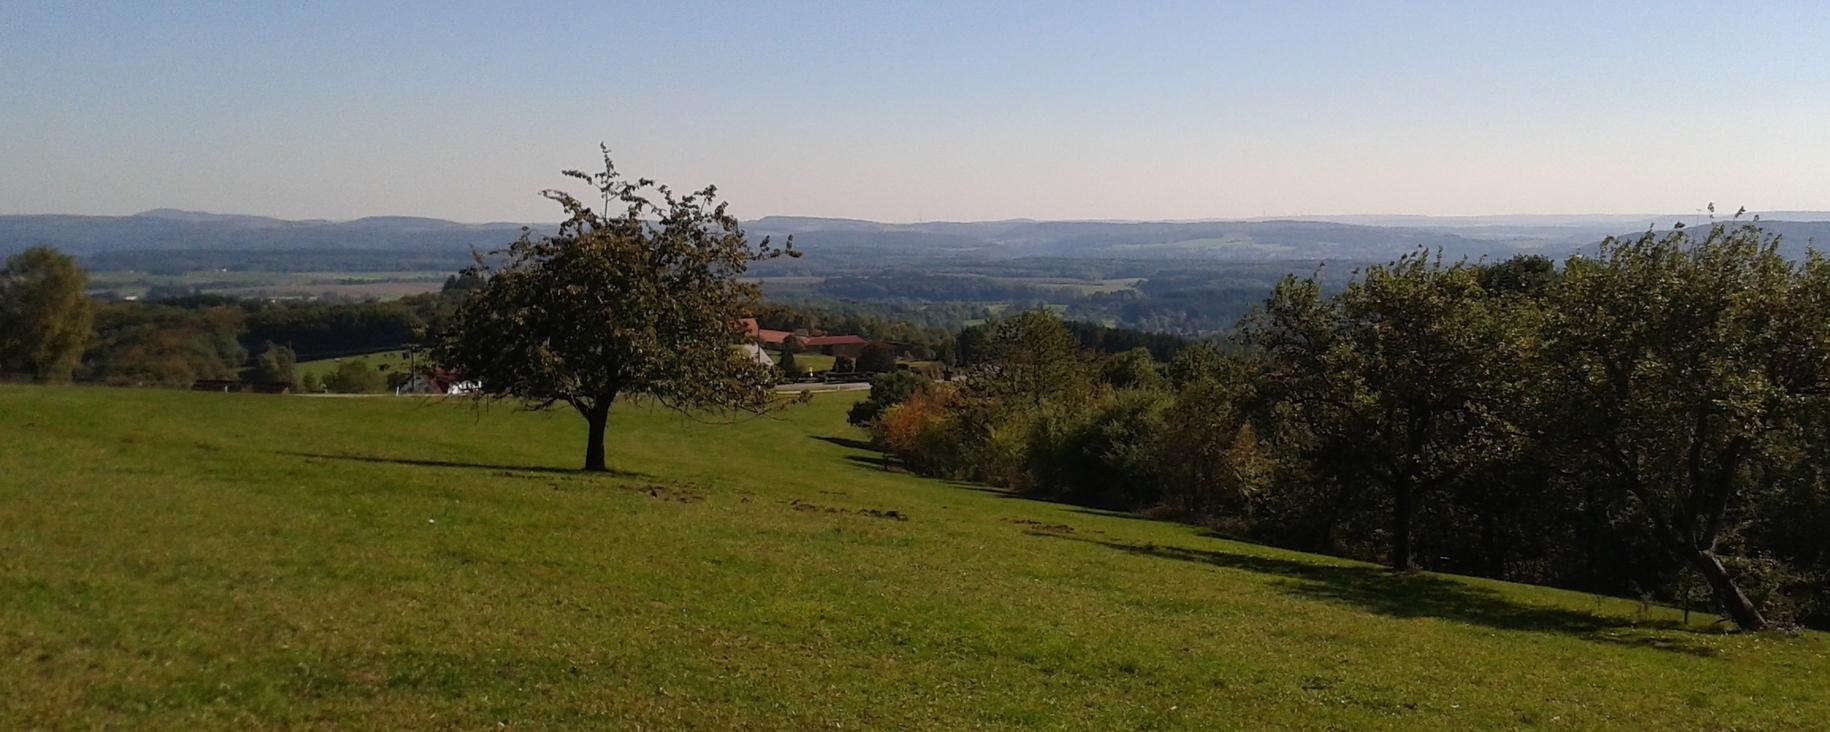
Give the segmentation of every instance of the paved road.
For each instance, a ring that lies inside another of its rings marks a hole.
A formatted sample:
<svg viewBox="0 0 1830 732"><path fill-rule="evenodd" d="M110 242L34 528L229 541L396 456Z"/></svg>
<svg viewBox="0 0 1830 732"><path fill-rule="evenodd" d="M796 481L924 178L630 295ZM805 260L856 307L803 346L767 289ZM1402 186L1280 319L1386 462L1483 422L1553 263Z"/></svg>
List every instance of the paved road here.
<svg viewBox="0 0 1830 732"><path fill-rule="evenodd" d="M776 391L788 393L811 392L836 392L869 390L871 385L867 382L858 382L854 383L797 383L777 385ZM305 392L291 392L297 396L345 398L398 396L390 392L358 394L315 393ZM447 396L442 394L423 395L419 394L405 394L400 396Z"/></svg>
<svg viewBox="0 0 1830 732"><path fill-rule="evenodd" d="M798 392L809 391L814 392L837 391L850 391L869 390L872 386L867 382L858 382L856 383L799 383L778 385L775 390L783 392Z"/></svg>

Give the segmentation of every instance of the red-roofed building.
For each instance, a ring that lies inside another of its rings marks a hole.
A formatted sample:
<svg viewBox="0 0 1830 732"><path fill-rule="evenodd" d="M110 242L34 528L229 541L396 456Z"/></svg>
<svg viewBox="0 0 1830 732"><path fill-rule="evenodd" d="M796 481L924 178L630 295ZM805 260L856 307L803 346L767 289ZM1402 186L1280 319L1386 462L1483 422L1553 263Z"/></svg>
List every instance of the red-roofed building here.
<svg viewBox="0 0 1830 732"><path fill-rule="evenodd" d="M740 321L743 325L749 337L765 346L780 347L793 333L789 331L761 329L756 319L752 318L745 318Z"/></svg>
<svg viewBox="0 0 1830 732"><path fill-rule="evenodd" d="M755 318L746 318L739 320L749 340L764 347L781 350L790 338L796 338L804 351L852 359L856 359L870 341L858 335L802 335L789 331L762 329Z"/></svg>

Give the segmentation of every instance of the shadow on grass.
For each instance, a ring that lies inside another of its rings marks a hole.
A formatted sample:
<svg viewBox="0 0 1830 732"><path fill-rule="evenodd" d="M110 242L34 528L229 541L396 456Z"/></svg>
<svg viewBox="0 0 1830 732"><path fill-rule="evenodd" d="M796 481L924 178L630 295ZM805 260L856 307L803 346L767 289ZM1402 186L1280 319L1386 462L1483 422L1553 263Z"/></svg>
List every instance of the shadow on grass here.
<svg viewBox="0 0 1830 732"><path fill-rule="evenodd" d="M1277 587L1294 595L1346 605L1393 618L1432 617L1497 629L1558 634L1616 646L1653 649L1699 657L1714 657L1715 649L1697 642L1700 632L1674 621L1635 621L1574 610L1517 603L1499 593L1442 576L1419 573L1395 573L1377 566L1320 564L1226 551L1125 543L1055 532L1029 531L1030 535L1087 543L1140 555L1206 564L1280 577ZM1084 515L1177 523L1171 519L1146 517L1123 511L1105 509L1055 497L1027 494L959 480L945 480L949 487L1014 499L1068 506L1065 510ZM844 459L857 465L884 470L886 457L868 442L833 436L814 436L818 440L845 447L872 451L870 456L848 455ZM1670 632L1648 635L1651 630Z"/></svg>
<svg viewBox="0 0 1830 732"><path fill-rule="evenodd" d="M821 436L815 435L813 439L842 447L870 451L874 453L878 452L877 448L868 441L835 436Z"/></svg>
<svg viewBox="0 0 1830 732"><path fill-rule="evenodd" d="M298 457L379 464L390 464L423 467L451 468L587 476L601 476L621 478L654 478L644 473L612 469L600 472L542 466L478 463L339 454L296 452L287 451L280 453Z"/></svg>
<svg viewBox="0 0 1830 732"><path fill-rule="evenodd" d="M1066 497L1027 493L980 484L957 480L949 480L945 483L951 487L995 496L1000 498L1035 502L1064 507L1064 511L1084 515L1146 521L1172 523L1187 525L1186 523L1169 519L1155 518L1124 510L1104 508Z"/></svg>
<svg viewBox="0 0 1830 732"><path fill-rule="evenodd" d="M1036 536L1086 543L1144 556L1199 563L1280 577L1279 588L1297 596L1341 604L1392 618L1438 618L1496 629L1557 634L1597 642L1708 657L1715 655L1714 649L1696 642L1696 632L1671 621L1634 622L1575 610L1523 604L1507 599L1499 593L1444 577L1420 573L1394 573L1380 567L1328 565L1225 551L1129 543L1069 535L1031 532ZM1657 635L1632 632L1647 630L1676 631Z"/></svg>
<svg viewBox="0 0 1830 732"><path fill-rule="evenodd" d="M894 467L894 463L886 463L885 459L877 457L850 455L844 457L845 461L864 467L883 472L890 472Z"/></svg>

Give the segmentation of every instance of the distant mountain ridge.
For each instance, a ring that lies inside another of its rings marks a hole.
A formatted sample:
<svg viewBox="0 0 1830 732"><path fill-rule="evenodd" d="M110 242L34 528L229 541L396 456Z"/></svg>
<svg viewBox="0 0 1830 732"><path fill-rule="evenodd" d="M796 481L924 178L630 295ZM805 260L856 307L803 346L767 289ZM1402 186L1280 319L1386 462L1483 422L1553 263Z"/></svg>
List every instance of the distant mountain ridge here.
<svg viewBox="0 0 1830 732"><path fill-rule="evenodd" d="M385 249L413 251L487 249L498 247L519 237L523 225L515 223L464 224L433 218L396 216L370 217L351 221L287 220L260 216L204 213L171 209L156 209L129 216L88 216L52 214L0 216L0 253L46 244L79 256L130 250L238 250Z"/></svg>
<svg viewBox="0 0 1830 732"><path fill-rule="evenodd" d="M1042 221L1023 219L975 222L884 223L858 219L770 216L745 223L754 236L795 237L798 247L828 260L917 260L939 257L991 260L1028 257L1165 260L1257 261L1286 260L1380 261L1422 248L1442 251L1450 257L1497 258L1528 251L1558 257L1581 250L1608 235L1627 235L1693 221L1694 216L1578 215L1435 217L1393 215L1194 221ZM472 248L491 250L517 239L526 225L538 232L551 230L550 225L499 222L468 224L427 217L377 216L346 221L288 220L261 216L155 209L128 216L0 215L0 254L42 244L83 256L113 252L157 250L254 251L367 250L462 253ZM1778 212L1763 219L1762 225L1785 238L1787 255L1801 256L1808 241L1830 242L1830 212ZM1779 220L1780 215L1807 220Z"/></svg>

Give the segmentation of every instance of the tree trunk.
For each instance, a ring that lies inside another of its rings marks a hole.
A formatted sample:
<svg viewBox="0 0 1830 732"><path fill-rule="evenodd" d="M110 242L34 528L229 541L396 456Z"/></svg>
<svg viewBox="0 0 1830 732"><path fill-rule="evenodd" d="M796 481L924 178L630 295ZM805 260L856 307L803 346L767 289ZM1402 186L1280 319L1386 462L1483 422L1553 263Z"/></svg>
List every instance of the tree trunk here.
<svg viewBox="0 0 1830 732"><path fill-rule="evenodd" d="M1721 607L1742 630L1754 631L1765 630L1768 626L1767 621L1730 576L1718 557L1712 550L1699 549L1692 555L1692 564L1710 586L1712 595Z"/></svg>
<svg viewBox="0 0 1830 732"><path fill-rule="evenodd" d="M1503 533L1496 510L1490 508L1482 513L1482 539L1488 576L1500 579L1506 579L1506 557L1502 539Z"/></svg>
<svg viewBox="0 0 1830 732"><path fill-rule="evenodd" d="M608 471L605 458L604 439L609 410L608 401L583 411L589 425L589 434L586 449L584 470L601 472Z"/></svg>
<svg viewBox="0 0 1830 732"><path fill-rule="evenodd" d="M1412 541L1412 520L1414 512L1414 487L1409 480L1400 480L1394 487L1394 508L1391 564L1394 571L1407 571L1415 568Z"/></svg>

